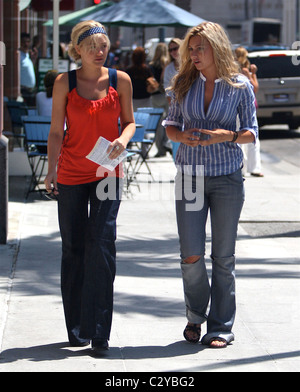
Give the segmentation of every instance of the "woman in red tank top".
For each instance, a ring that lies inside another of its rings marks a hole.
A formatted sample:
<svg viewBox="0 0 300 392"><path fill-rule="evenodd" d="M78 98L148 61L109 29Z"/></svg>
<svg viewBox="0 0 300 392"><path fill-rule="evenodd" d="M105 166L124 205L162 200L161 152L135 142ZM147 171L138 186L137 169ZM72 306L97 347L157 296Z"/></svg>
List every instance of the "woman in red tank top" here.
<svg viewBox="0 0 300 392"><path fill-rule="evenodd" d="M62 239L62 258L61 279L62 295L68 336L71 346L84 346L92 342L93 354L98 355L108 348L108 342L111 328L113 301L113 284L115 275L116 253L115 245L116 233L116 220L120 202L120 184L121 170L117 167L114 173L109 173L108 178L98 165L86 158L101 135L111 142L108 151L110 158L116 158L124 151L135 131L135 126L132 105L132 86L129 76L121 71L109 70L103 66L109 50L110 42L104 27L94 20L80 23L73 28L69 50L69 54L76 61L81 60L81 67L75 71L59 75L54 85L52 119L48 143L48 173L45 180L46 190L57 197L60 230ZM99 192L104 183L111 189L114 188L114 196ZM120 136L118 122L119 117L121 125ZM64 133L65 120L68 127Z"/></svg>

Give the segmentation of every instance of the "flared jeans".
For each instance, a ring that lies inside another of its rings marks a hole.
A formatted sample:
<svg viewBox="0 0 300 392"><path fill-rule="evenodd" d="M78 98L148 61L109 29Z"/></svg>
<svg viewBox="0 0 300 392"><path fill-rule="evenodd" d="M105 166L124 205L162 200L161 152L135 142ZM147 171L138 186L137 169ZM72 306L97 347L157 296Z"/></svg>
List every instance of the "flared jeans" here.
<svg viewBox="0 0 300 392"><path fill-rule="evenodd" d="M66 185L58 184L58 203L59 223L62 241L61 287L65 318L69 341L73 346L93 339L109 339L112 321L113 305L113 286L116 269L116 250L115 246L116 234L116 220L120 204L119 185L119 179L113 177L95 182L77 185ZM103 180L110 189L110 193L105 193Z"/></svg>
<svg viewBox="0 0 300 392"><path fill-rule="evenodd" d="M181 258L181 263L187 318L190 323L201 324L207 321L207 333L202 339L202 344L208 344L213 337L223 337L229 344L234 338L232 331L236 311L235 288L235 251L238 223L244 200L244 189L242 173L240 169L234 173L222 176L197 178L196 176L189 176L179 172L176 177L176 205L177 221L180 244ZM206 224L209 210L210 211L211 227L211 243L212 276L210 283L205 262ZM199 256L198 260L192 264L183 262L192 256ZM191 194L198 198L197 202L191 200Z"/></svg>

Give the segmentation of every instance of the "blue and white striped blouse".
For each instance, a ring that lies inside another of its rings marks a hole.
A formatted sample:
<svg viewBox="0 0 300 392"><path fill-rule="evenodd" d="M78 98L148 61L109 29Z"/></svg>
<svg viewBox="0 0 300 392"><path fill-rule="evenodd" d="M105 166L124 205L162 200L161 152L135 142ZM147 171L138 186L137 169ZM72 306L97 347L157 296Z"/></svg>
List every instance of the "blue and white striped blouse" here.
<svg viewBox="0 0 300 392"><path fill-rule="evenodd" d="M258 130L255 102L255 97L252 86L247 78L242 75L238 75L236 82L245 84L245 88L238 88L230 85L222 79L215 80L215 86L212 100L206 113L204 109L205 77L200 73L199 77L193 84L181 103L179 103L173 99L169 109L169 113L163 124L165 126L172 125L182 129L190 129L195 128L212 130L216 128L236 131L237 115L239 116L240 124L240 130L250 130L257 138ZM186 166L192 167L193 175L197 174L200 164L202 167L201 173L207 176L215 176L231 174L242 167L243 155L241 148L237 143L227 142L205 146L191 147L181 143L177 153L175 162L183 171ZM204 140L211 136L202 134L201 137Z"/></svg>

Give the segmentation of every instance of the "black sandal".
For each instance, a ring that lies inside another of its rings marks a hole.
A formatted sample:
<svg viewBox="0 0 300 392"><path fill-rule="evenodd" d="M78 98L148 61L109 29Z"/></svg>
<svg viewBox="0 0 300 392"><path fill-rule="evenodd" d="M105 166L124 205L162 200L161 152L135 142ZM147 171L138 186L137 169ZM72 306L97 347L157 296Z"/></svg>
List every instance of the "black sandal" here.
<svg viewBox="0 0 300 392"><path fill-rule="evenodd" d="M188 342L193 343L198 343L200 339L201 333L201 326L197 326L197 324L194 324L190 325L188 323L183 333L184 337ZM198 335L197 336L197 337L193 339L194 338L190 338L187 334L187 332L192 332Z"/></svg>

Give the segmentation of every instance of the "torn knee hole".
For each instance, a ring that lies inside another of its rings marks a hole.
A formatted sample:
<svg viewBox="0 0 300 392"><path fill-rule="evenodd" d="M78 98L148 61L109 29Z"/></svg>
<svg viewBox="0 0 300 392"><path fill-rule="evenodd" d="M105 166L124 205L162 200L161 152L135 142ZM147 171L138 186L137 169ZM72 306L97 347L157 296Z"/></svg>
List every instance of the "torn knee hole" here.
<svg viewBox="0 0 300 392"><path fill-rule="evenodd" d="M183 260L183 263L188 264L195 264L200 258L200 256L191 256Z"/></svg>

